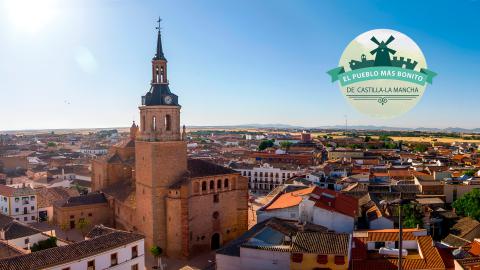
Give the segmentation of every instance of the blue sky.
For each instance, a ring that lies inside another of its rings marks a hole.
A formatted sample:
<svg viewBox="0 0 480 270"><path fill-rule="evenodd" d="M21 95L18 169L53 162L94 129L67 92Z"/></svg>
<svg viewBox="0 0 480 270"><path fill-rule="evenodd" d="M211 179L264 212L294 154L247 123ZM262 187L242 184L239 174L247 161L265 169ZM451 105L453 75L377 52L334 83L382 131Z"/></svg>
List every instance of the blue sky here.
<svg viewBox="0 0 480 270"><path fill-rule="evenodd" d="M260 123L279 123L308 126L342 125L346 114L351 125L382 125L408 127L480 127L480 92L478 86L480 66L480 1L316 1L248 0L236 1L202 0L143 1L133 0L44 0L40 6L35 0L0 0L0 130L50 128L104 127L127 126L137 119L140 98L149 88L151 59L154 53L156 36L155 25L159 14L163 20L163 47L169 63L169 80L172 91L176 93L182 106L182 122L187 125L214 125ZM377 28L390 28L407 34L421 47L430 69L439 73L416 107L405 115L389 120L379 120L360 114L351 107L341 94L337 85L331 83L326 71L336 66L345 46L360 33Z"/></svg>

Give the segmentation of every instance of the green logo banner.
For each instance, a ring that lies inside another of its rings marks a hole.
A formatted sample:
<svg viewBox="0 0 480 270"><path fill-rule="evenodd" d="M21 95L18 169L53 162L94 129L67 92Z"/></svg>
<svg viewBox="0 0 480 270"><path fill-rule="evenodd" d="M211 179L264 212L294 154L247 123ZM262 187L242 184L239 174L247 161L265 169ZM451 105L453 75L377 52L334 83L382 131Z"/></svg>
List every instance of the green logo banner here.
<svg viewBox="0 0 480 270"><path fill-rule="evenodd" d="M437 75L435 72L423 68L418 72L414 70L405 69L398 67L379 66L377 67L371 67L358 69L346 72L343 67L339 67L326 72L331 76L332 82L339 80L341 86L346 86L354 83L371 80L386 79L395 80L399 80L413 83L424 86L427 83L432 84L433 77Z"/></svg>

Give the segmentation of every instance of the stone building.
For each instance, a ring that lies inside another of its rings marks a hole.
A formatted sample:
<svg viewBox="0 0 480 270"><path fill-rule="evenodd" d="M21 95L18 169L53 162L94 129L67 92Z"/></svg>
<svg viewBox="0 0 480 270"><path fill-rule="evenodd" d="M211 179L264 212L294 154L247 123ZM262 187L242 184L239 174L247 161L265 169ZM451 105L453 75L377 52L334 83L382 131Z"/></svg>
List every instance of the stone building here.
<svg viewBox="0 0 480 270"><path fill-rule="evenodd" d="M84 230L91 228L94 224L102 224L111 226L112 214L105 195L101 193L90 193L86 195L71 197L65 200L56 201L53 205L53 222L69 229L79 228L79 224L83 224L87 226Z"/></svg>
<svg viewBox="0 0 480 270"><path fill-rule="evenodd" d="M92 190L103 192L107 197L109 206L114 215L114 227L141 232L145 237L146 247L159 246L164 250L167 256L187 258L198 252L217 248L240 235L248 229L248 181L237 172L230 169L201 160L187 158L187 146L185 140L185 128L180 129L180 108L177 96L170 91L167 75L167 61L163 53L160 30L158 36L156 54L152 60L152 78L150 90L142 98L142 103L140 107L140 127L133 125L130 132L130 137L128 141L113 147L105 158L94 160L92 168Z"/></svg>

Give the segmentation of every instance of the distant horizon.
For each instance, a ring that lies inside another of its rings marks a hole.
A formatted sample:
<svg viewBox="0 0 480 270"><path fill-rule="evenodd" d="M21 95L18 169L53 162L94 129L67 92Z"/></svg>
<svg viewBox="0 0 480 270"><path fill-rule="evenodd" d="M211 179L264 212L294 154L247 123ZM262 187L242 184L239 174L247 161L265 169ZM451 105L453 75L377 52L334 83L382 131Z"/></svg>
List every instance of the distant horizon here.
<svg viewBox="0 0 480 270"><path fill-rule="evenodd" d="M347 125L347 129L351 130L374 131L394 131L417 132L436 132L459 133L465 132L480 133L480 127L470 129L458 127L436 128L420 127L412 128L406 127L388 126L366 125L353 125L351 126ZM203 128L234 129L236 128L241 129L253 128L264 129L271 129L275 128L280 129L324 129L345 130L345 125L312 126L301 126L277 123L279 124L250 124L228 125L186 125L186 128L197 129ZM90 127L68 128L23 129L15 130L0 130L0 135L13 132L33 132L52 131L97 130L124 129L129 129L131 126L108 126L104 127Z"/></svg>
<svg viewBox="0 0 480 270"><path fill-rule="evenodd" d="M76 129L86 127L129 126L133 120L139 121L138 107L142 96L148 91L151 78L151 62L156 46L156 29L158 17L162 18L163 49L168 62L168 76L171 91L177 95L182 108L181 123L190 126L210 126L243 125L248 122L263 123L281 123L305 127L343 125L347 117L349 126L385 126L411 128L423 127L444 129L450 127L469 129L480 128L474 116L480 114L477 72L480 68L480 35L473 35L480 27L480 21L476 19L480 1L460 0L454 4L406 1L392 3L387 1L293 1L289 0L241 1L190 0L180 1L151 0L139 1L116 0L112 1L62 1L0 0L0 100L1 130ZM344 49L350 41L363 32L381 28L393 29L407 35L416 42L427 59L428 67L439 74L428 88L419 103L408 113L393 119L375 119L358 113L341 94L336 83L332 83L326 72L337 65Z"/></svg>

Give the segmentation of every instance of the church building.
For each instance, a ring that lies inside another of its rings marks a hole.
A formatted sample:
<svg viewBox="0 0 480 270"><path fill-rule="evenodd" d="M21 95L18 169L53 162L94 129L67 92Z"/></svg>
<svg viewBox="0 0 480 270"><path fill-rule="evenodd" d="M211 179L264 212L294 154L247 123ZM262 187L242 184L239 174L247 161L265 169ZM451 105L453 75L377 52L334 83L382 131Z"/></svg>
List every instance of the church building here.
<svg viewBox="0 0 480 270"><path fill-rule="evenodd" d="M92 190L105 194L114 218L113 224L116 228L144 233L146 248L159 245L166 255L171 257L186 258L198 253L217 248L245 232L248 226L248 188L247 179L231 169L202 160L192 159L187 156L185 129L180 127L180 107L178 96L171 92L168 79L167 63L162 46L160 27L158 27L158 35L156 53L152 61L152 77L150 89L141 99L140 114L140 125L133 123L128 140L110 148L106 158L94 160L92 166Z"/></svg>

